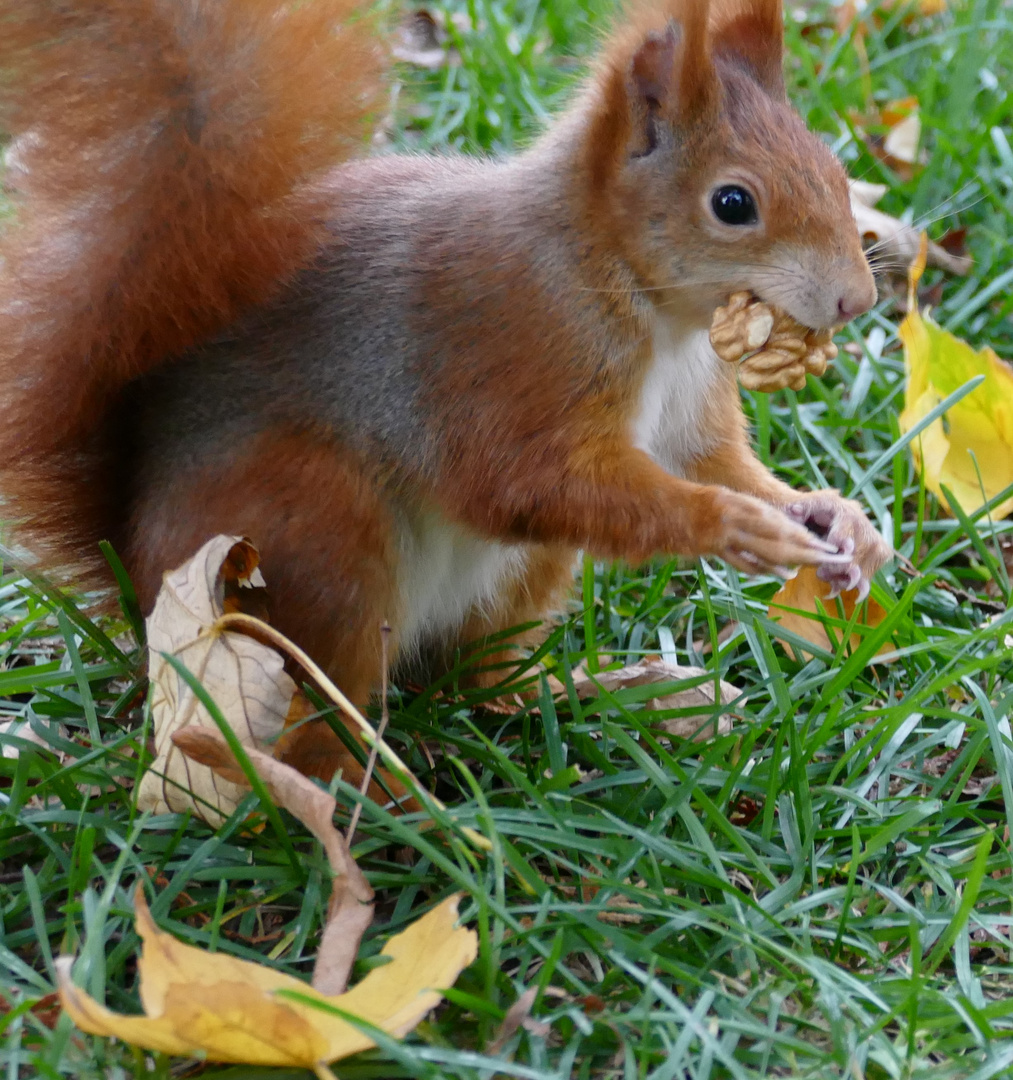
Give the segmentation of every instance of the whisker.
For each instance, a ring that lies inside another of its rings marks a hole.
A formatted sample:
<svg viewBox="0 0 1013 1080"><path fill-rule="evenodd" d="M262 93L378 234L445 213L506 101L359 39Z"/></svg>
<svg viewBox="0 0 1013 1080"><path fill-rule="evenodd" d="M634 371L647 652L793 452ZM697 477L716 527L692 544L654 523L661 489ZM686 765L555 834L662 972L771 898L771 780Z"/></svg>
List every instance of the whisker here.
<svg viewBox="0 0 1013 1080"><path fill-rule="evenodd" d="M911 260L897 256L897 257L873 260L869 260L870 269L875 273L890 270L903 270L911 265Z"/></svg>
<svg viewBox="0 0 1013 1080"><path fill-rule="evenodd" d="M972 201L965 204L952 207L948 205L951 201L957 201L968 188L973 188L974 184L968 184L965 188L950 197L939 202L910 224L910 228L920 232L925 230L929 226L946 217L958 214L970 209L986 199L986 195L982 194ZM891 243L891 238L887 237L876 242L866 249L867 257Z"/></svg>

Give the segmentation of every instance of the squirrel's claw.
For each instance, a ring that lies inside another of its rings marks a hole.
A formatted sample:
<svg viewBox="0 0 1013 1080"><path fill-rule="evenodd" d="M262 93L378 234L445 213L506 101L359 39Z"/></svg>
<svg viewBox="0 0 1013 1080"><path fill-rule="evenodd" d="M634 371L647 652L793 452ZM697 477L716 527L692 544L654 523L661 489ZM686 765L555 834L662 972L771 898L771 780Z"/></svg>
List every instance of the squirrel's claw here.
<svg viewBox="0 0 1013 1080"><path fill-rule="evenodd" d="M871 577L892 556L892 550L870 523L856 502L842 498L836 491L828 489L803 495L785 507L787 515L835 547L838 552L849 557L844 565L821 564L816 575L832 587L826 599L833 599L842 593L858 590L857 602L862 602L869 594Z"/></svg>
<svg viewBox="0 0 1013 1080"><path fill-rule="evenodd" d="M832 585L831 591L826 598L833 599L843 592L859 589L860 593L860 599L867 595L869 590L869 581L863 574L860 567L853 563L846 566L821 566L816 572L819 579ZM864 594L862 591L864 585Z"/></svg>

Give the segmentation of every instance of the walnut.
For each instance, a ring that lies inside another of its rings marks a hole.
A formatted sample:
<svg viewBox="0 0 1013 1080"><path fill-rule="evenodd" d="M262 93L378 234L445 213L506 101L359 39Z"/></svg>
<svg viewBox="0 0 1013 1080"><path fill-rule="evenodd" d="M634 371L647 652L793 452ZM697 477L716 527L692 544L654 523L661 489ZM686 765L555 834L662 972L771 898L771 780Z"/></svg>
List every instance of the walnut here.
<svg viewBox="0 0 1013 1080"><path fill-rule="evenodd" d="M803 326L786 313L744 291L732 294L727 304L715 311L710 332L710 341L718 356L729 363L739 363L739 380L748 389L768 392L789 387L798 390L804 387L807 372L819 376L825 372L828 362L838 354L832 341L833 329L814 330Z"/></svg>

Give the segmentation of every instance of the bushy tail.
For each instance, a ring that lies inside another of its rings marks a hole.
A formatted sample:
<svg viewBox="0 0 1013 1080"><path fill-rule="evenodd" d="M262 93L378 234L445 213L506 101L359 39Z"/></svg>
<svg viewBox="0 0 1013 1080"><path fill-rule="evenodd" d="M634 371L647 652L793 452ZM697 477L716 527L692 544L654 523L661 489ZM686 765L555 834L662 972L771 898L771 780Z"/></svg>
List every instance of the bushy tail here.
<svg viewBox="0 0 1013 1080"><path fill-rule="evenodd" d="M22 540L49 565L70 569L82 584L95 583L100 560L95 541L116 535L116 451L105 430L109 402L126 383L219 330L250 306L263 302L312 257L320 240L323 205L317 178L362 146L382 86L383 60L370 19L353 0L0 0L0 131L10 136L3 179L13 211L0 225L0 519L23 523Z"/></svg>

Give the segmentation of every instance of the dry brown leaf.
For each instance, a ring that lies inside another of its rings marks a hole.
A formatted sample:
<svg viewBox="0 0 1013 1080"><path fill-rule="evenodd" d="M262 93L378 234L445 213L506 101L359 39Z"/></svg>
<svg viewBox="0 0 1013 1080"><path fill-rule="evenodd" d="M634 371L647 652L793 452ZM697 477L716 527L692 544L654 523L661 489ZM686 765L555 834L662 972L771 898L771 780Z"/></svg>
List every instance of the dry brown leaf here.
<svg viewBox="0 0 1013 1080"><path fill-rule="evenodd" d="M706 679L697 685L676 690L648 700L643 708L652 711L693 709L698 715L659 720L653 725L671 735L703 741L731 730L731 720L725 715L703 724L699 715L712 713L715 706L715 687L713 673L697 667L681 666L657 659L618 669L575 677L575 691L579 697L599 697L601 690L613 693L619 690L651 684ZM726 705L741 698L741 691L733 685L722 680L720 684L720 705Z"/></svg>
<svg viewBox="0 0 1013 1080"><path fill-rule="evenodd" d="M297 662L324 694L341 709L345 717L356 728L362 741L369 747L377 746L379 757L390 771L389 778L391 784L407 792L406 782L419 798L410 797L398 803L402 808L414 810L428 805L445 812L447 806L423 787L396 753L378 734L355 706L338 688L321 668L301 649L270 626L242 613L223 616L219 623L220 629L245 628L272 643ZM460 833L476 848L483 851L491 850L491 842L484 836L468 826L460 826ZM299 768L285 752L285 760Z"/></svg>
<svg viewBox="0 0 1013 1080"><path fill-rule="evenodd" d="M286 655L296 656L299 650L265 623L245 612L250 594L245 584L262 585L256 549L248 540L222 535L209 542L187 564L167 574L148 623L149 667L156 758L139 787L139 807L157 812L191 810L215 827L231 813L249 790L243 777L230 781L187 759L173 746L172 735L188 724L218 730L209 713L162 654L166 652L182 662L206 690L244 746L270 750L311 774L320 771L329 776L338 769L353 783L362 777L362 768L337 736L317 725L310 727L300 723L318 711L285 671ZM385 769L378 773L407 810L419 809L402 784ZM374 778L368 794L379 803L386 801L384 786ZM357 713L352 719L369 735L373 731ZM336 700L345 716L351 716L346 702ZM316 751L321 746L326 752L324 761Z"/></svg>
<svg viewBox="0 0 1013 1080"><path fill-rule="evenodd" d="M47 750L63 762L67 756L54 748L36 731L32 727L28 720L10 719L0 722L0 736L7 736L11 741L5 738L1 741L2 755L5 759L16 760L20 755L20 749L15 740L21 740ZM57 725L56 734L65 739L67 735L65 728L61 725Z"/></svg>
<svg viewBox="0 0 1013 1080"><path fill-rule="evenodd" d="M538 993L538 986L532 986L525 990L508 1010L495 1036L485 1049L486 1055L495 1056L501 1052L509 1040L521 1027L541 1037L545 1037L551 1028L549 1024L532 1019L530 1013Z"/></svg>
<svg viewBox="0 0 1013 1080"><path fill-rule="evenodd" d="M373 891L352 857L345 839L333 825L336 799L290 766L254 748L249 748L246 754L267 788L273 801L301 820L322 845L334 876L328 914L314 971L313 986L323 994L339 994L344 991L363 935L373 919ZM245 782L244 775L221 731L191 725L173 734L173 742L188 758L208 767L230 782L238 784Z"/></svg>
<svg viewBox="0 0 1013 1080"><path fill-rule="evenodd" d="M371 1038L333 1012L336 1007L398 1036L409 1032L440 999L439 989L451 984L477 953L475 932L455 927L458 896L449 899L388 942L380 954L391 957L390 965L372 970L351 992L344 989L363 934L373 918L373 892L333 823L336 799L288 765L253 747L245 751L274 801L300 819L323 845L335 878L312 987L280 972L219 953L211 954L183 944L156 929L139 884L135 898L137 925L145 946L138 964L143 1016L120 1016L107 1010L74 986L70 978L71 958L63 957L56 963L62 1006L83 1031L116 1037L148 1049L227 1062L307 1067L323 1078L334 1077L325 1064L375 1045ZM172 734L176 748L232 784L243 781L243 772L221 732L193 724Z"/></svg>
<svg viewBox="0 0 1013 1080"><path fill-rule="evenodd" d="M188 760L173 741L174 734L191 724L217 732L214 720L162 653L176 657L203 686L245 748L270 750L305 773L327 775L348 764L345 778L362 778L362 770L337 736L326 729L329 740L318 754L324 731L303 726L288 728L314 710L284 670L285 656L293 660L341 711L343 719L368 747L376 746L386 769L377 769L401 807L412 812L427 803L443 811L443 804L424 790L409 769L312 658L268 624L225 601L244 595L238 589L249 582L261 585L256 548L243 538L219 536L204 546L186 565L166 575L148 625L156 760L139 787L139 807L160 812L191 809L215 827L234 810L249 789L236 773L218 777L210 767ZM471 828L462 827L461 832L478 849L489 850L489 841ZM379 802L384 790L373 778L368 793ZM409 794L407 784L422 801Z"/></svg>
<svg viewBox="0 0 1013 1080"><path fill-rule="evenodd" d="M932 17L947 10L949 0L916 0L913 4L908 0L879 0L873 6L871 20L874 26L881 27L898 1L906 8L900 22L907 26L918 17ZM859 22L854 32L856 39L863 39L868 30L866 12L870 5L869 0L844 0L836 7L834 23L838 33L842 35L848 33L853 23Z"/></svg>
<svg viewBox="0 0 1013 1080"><path fill-rule="evenodd" d="M918 161L918 150L921 134L920 109L918 97L911 96L887 103L880 112L880 122L886 129L877 155L897 171L904 171L903 167L915 165Z"/></svg>
<svg viewBox="0 0 1013 1080"><path fill-rule="evenodd" d="M768 616L786 629L827 651L833 652L834 648L820 619L818 612L817 598L829 615L836 616L836 602L828 598L832 590L831 585L817 577L815 567L801 567L793 578L787 581L771 600L768 610ZM886 610L870 597L860 622L869 627L874 627L880 624L886 616ZM840 595L845 619L850 619L855 611L859 589L843 591ZM861 641L862 635L856 632L851 637L850 645L853 651ZM893 646L887 642L876 655L885 654L893 650Z"/></svg>
<svg viewBox="0 0 1013 1080"><path fill-rule="evenodd" d="M282 655L246 634L212 629L225 610L226 588L232 583L262 585L257 565L259 557L253 545L239 536L217 536L206 544L185 564L165 576L153 610L147 621L155 759L139 785L138 808L159 813L191 810L214 827L223 822L248 792L248 785L217 777L210 768L189 761L173 744L172 735L190 723L217 732L217 725L195 694L162 654L169 654L181 661L202 685L228 721L245 748L271 749L281 734L298 687L285 671Z"/></svg>
<svg viewBox="0 0 1013 1080"><path fill-rule="evenodd" d="M883 185L851 180L850 184L852 209L858 229L864 241L876 243L876 257L887 261L891 268L903 273L917 259L922 235L917 229L874 208L888 189ZM940 245L930 241L928 247L928 260L930 264L957 275L966 275L973 264L971 257L952 254Z"/></svg>
<svg viewBox="0 0 1013 1080"><path fill-rule="evenodd" d="M405 14L398 26L391 52L396 60L430 70L435 70L447 65L450 57L447 45L447 34L430 10L420 8Z"/></svg>
<svg viewBox="0 0 1013 1080"><path fill-rule="evenodd" d="M909 181L924 164L924 155L919 155L919 144L921 136L920 108L918 98L910 96L891 101L879 108L874 108L864 111L850 110L850 119L854 129L864 142L870 154L885 164L904 181Z"/></svg>

